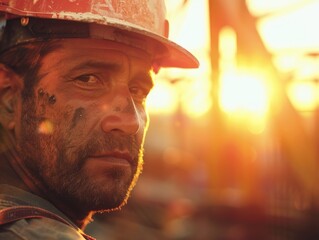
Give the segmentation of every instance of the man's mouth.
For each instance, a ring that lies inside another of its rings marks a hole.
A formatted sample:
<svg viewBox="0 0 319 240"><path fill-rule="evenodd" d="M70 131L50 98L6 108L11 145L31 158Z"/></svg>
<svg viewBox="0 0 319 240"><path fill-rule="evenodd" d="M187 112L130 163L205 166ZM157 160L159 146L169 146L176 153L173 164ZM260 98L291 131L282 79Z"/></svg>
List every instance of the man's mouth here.
<svg viewBox="0 0 319 240"><path fill-rule="evenodd" d="M129 153L125 152L110 152L106 153L101 153L89 156L89 158L94 159L105 162L106 163L113 164L111 165L126 166L131 167L132 165L136 165L136 164L133 159L133 158Z"/></svg>

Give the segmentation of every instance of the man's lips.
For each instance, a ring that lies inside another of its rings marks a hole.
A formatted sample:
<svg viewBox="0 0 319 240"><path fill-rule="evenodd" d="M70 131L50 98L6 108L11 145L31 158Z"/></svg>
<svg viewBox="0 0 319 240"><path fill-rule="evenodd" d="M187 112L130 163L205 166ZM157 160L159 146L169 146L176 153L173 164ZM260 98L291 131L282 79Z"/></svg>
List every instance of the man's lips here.
<svg viewBox="0 0 319 240"><path fill-rule="evenodd" d="M117 152L113 152L109 153L101 153L89 156L89 158L103 161L110 164L119 165L134 165L136 164L133 159L129 153Z"/></svg>

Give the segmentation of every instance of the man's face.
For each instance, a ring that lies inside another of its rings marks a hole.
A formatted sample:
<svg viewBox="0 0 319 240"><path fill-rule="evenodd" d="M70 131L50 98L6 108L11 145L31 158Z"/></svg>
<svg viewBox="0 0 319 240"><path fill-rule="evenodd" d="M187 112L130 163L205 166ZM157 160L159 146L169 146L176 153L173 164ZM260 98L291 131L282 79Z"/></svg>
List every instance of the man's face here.
<svg viewBox="0 0 319 240"><path fill-rule="evenodd" d="M142 159L143 143L148 120L144 104L145 98L153 85L150 73L151 63L147 54L140 50L117 44L98 40L61 40L62 47L44 57L38 75L40 79L34 90L34 98L30 101L23 103L21 125L18 129L20 155L30 175L57 197L68 203L86 210L102 210L116 208L126 201L129 191L133 187L142 167Z"/></svg>

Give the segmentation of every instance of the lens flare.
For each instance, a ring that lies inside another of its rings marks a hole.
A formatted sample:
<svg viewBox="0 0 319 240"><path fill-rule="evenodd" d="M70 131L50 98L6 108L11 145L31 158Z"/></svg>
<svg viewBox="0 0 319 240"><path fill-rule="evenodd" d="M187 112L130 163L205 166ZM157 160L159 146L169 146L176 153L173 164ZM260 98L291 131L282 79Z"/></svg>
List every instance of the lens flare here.
<svg viewBox="0 0 319 240"><path fill-rule="evenodd" d="M39 125L38 132L42 134L48 135L53 133L54 128L53 123L49 120L46 120L42 121Z"/></svg>

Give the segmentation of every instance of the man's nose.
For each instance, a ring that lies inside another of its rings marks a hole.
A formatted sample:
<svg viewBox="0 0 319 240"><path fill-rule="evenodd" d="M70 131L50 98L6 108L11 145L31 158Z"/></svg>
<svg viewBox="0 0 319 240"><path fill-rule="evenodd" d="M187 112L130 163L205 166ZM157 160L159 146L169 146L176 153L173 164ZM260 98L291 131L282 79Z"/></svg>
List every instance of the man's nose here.
<svg viewBox="0 0 319 240"><path fill-rule="evenodd" d="M117 131L127 135L132 135L137 134L141 127L142 122L140 114L136 108L135 104L130 94L121 94L113 98L112 104L107 107L109 108L106 112L102 120L101 125L102 130L105 132Z"/></svg>

